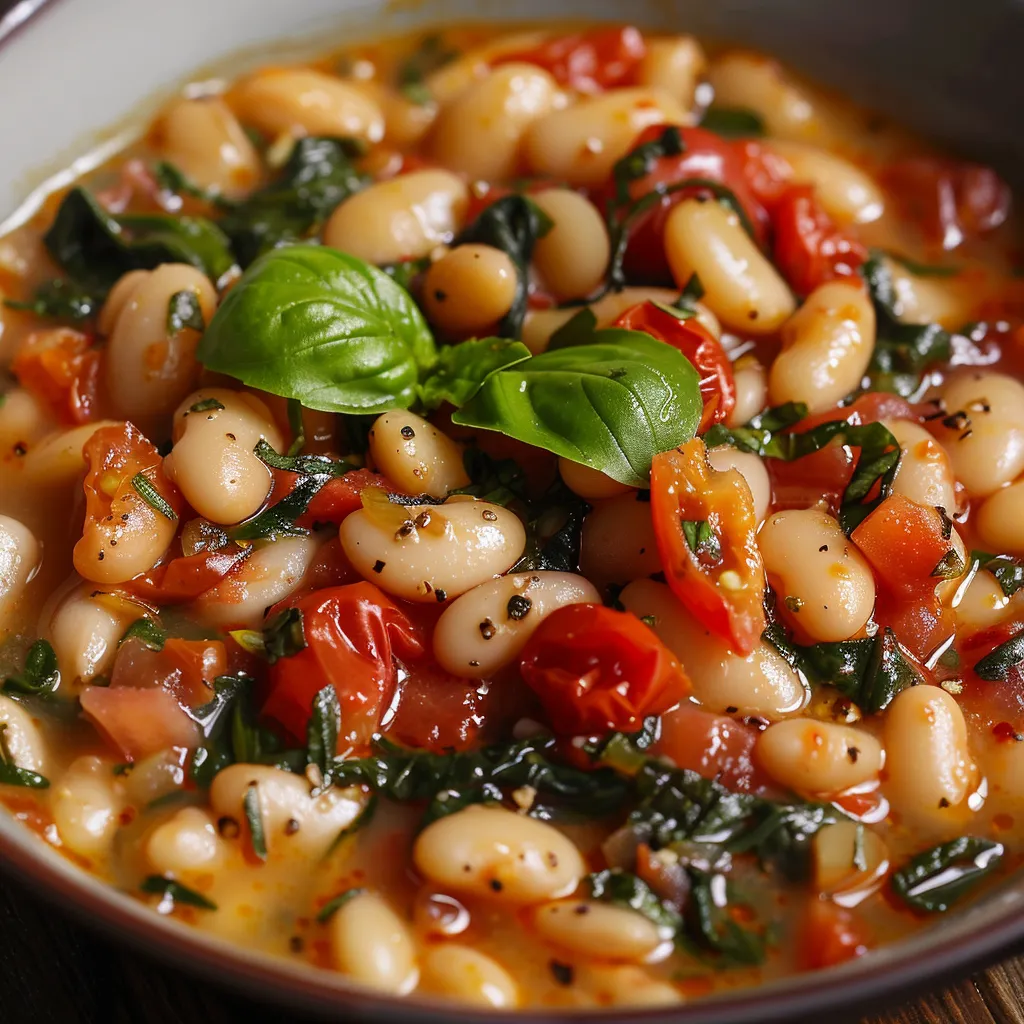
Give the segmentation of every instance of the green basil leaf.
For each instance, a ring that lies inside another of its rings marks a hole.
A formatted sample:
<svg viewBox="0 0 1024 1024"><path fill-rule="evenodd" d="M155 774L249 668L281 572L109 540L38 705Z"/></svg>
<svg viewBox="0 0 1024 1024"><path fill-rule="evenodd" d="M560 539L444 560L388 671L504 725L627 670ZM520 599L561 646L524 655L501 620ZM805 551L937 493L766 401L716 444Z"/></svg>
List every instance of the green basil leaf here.
<svg viewBox="0 0 1024 1024"><path fill-rule="evenodd" d="M353 821L339 832L324 855L325 859L331 855L344 841L364 829L373 819L379 804L379 799L376 793L373 793Z"/></svg>
<svg viewBox="0 0 1024 1024"><path fill-rule="evenodd" d="M150 875L140 885L140 891L153 895L158 895L175 903L212 911L217 909L217 905L206 897L201 894L177 881L158 875Z"/></svg>
<svg viewBox="0 0 1024 1024"><path fill-rule="evenodd" d="M268 622L263 631L264 645L267 659L271 665L282 658L293 656L307 647L302 613L300 609L293 607L284 609Z"/></svg>
<svg viewBox="0 0 1024 1024"><path fill-rule="evenodd" d="M775 407L755 416L743 427L730 429L721 424L714 425L704 435L705 446L710 449L722 445L730 445L763 457L786 458L787 454L783 441L773 444L774 435L797 424L809 414L806 404L790 402L781 406Z"/></svg>
<svg viewBox="0 0 1024 1024"><path fill-rule="evenodd" d="M751 929L744 927L730 915L715 892L716 888L727 894L727 881L723 876L690 868L688 872L690 879L690 892L685 921L690 938L699 948L709 950L714 954L717 967L744 966L756 966L764 961L766 953L766 942L764 937Z"/></svg>
<svg viewBox="0 0 1024 1024"><path fill-rule="evenodd" d="M7 785L35 789L44 789L49 787L50 783L46 777L32 770L17 765L10 750L6 736L7 722L0 723L0 786Z"/></svg>
<svg viewBox="0 0 1024 1024"><path fill-rule="evenodd" d="M457 344L442 346L439 350L437 363L421 387L422 403L431 410L446 402L458 407L469 401L492 372L523 362L531 357L530 351L522 342L501 338L469 339Z"/></svg>
<svg viewBox="0 0 1024 1024"><path fill-rule="evenodd" d="M495 460L477 447L467 447L463 454L463 463L471 483L465 487L454 490L449 494L467 494L484 499L490 502L507 506L513 503L525 504L527 500L525 475L521 467L512 459Z"/></svg>
<svg viewBox="0 0 1024 1024"><path fill-rule="evenodd" d="M517 269L517 287L511 308L497 326L498 336L516 339L520 338L528 300L528 274L530 262L536 242L551 230L553 222L537 205L524 196L517 194L503 197L485 208L471 225L464 229L456 240L456 245L471 243L489 245L506 253Z"/></svg>
<svg viewBox="0 0 1024 1024"><path fill-rule="evenodd" d="M892 890L913 909L929 912L944 912L980 880L1000 864L1004 851L1002 844L988 839L965 836L936 846L916 856L906 865L894 873L891 879Z"/></svg>
<svg viewBox="0 0 1024 1024"><path fill-rule="evenodd" d="M265 830L259 796L259 785L256 781L247 786L243 801L243 808L249 827L252 846L254 854L262 861L266 861L268 854Z"/></svg>
<svg viewBox="0 0 1024 1024"><path fill-rule="evenodd" d="M714 531L707 520L695 521L682 520L681 524L685 540L691 551L702 559L714 564L721 562L722 554L720 544Z"/></svg>
<svg viewBox="0 0 1024 1024"><path fill-rule="evenodd" d="M24 667L20 673L6 678L2 688L4 692L39 697L45 697L54 693L61 679L56 655L51 644L46 639L37 639L29 648L25 657Z"/></svg>
<svg viewBox="0 0 1024 1024"><path fill-rule="evenodd" d="M899 253L889 250L885 252L891 259L899 263L912 274L919 277L934 277L943 278L959 276L964 267L938 264L927 264L919 262Z"/></svg>
<svg viewBox="0 0 1024 1024"><path fill-rule="evenodd" d="M311 715L307 730L307 763L317 767L325 784L330 785L337 749L337 741L341 726L341 708L337 693L333 684L328 684L319 691L314 698Z"/></svg>
<svg viewBox="0 0 1024 1024"><path fill-rule="evenodd" d="M176 337L183 329L188 328L200 333L205 329L205 321L197 292L189 290L183 290L173 294L169 300L166 325L168 333L171 337Z"/></svg>
<svg viewBox="0 0 1024 1024"><path fill-rule="evenodd" d="M584 306L552 334L546 350L549 351L572 347L577 345L593 343L597 328L597 318L590 306Z"/></svg>
<svg viewBox="0 0 1024 1024"><path fill-rule="evenodd" d="M988 571L995 577L1005 596L1011 597L1024 586L1024 560L1010 555L992 555L978 551L972 551L972 561L977 562L979 570Z"/></svg>
<svg viewBox="0 0 1024 1024"><path fill-rule="evenodd" d="M595 343L548 351L519 364L491 373L475 396L452 416L457 424L493 430L600 471L629 486L646 487L653 457L693 438L702 410L696 370L675 348L639 332L611 329L594 333Z"/></svg>
<svg viewBox="0 0 1024 1024"><path fill-rule="evenodd" d="M352 899L368 891L361 887L354 887L341 893L325 903L316 916L316 921L321 924L326 923L343 906Z"/></svg>
<svg viewBox="0 0 1024 1024"><path fill-rule="evenodd" d="M1011 671L1024 663L1024 630L1020 630L977 662L974 667L974 671L979 678L988 681L1005 681L1009 676Z"/></svg>
<svg viewBox="0 0 1024 1024"><path fill-rule="evenodd" d="M258 259L228 293L201 339L196 354L206 368L238 378L247 385L300 401L306 408L362 415L410 406L416 399L419 372L432 366L436 358L434 341L414 300L384 273L358 259L326 247L294 246L270 251Z"/></svg>
<svg viewBox="0 0 1024 1024"><path fill-rule="evenodd" d="M143 501L155 511L169 520L176 521L178 517L176 512L159 491L143 473L139 472L132 479L131 483L133 488Z"/></svg>
<svg viewBox="0 0 1024 1024"><path fill-rule="evenodd" d="M653 171L659 160L665 157L681 155L687 150L679 127L669 126L664 129L658 137L639 145L615 162L612 171L612 180L615 186L616 198L619 205L630 203L630 186L633 182L641 179Z"/></svg>
<svg viewBox="0 0 1024 1024"><path fill-rule="evenodd" d="M198 413L208 411L224 410L225 406L215 398L207 398L193 404L188 411L190 413Z"/></svg>
<svg viewBox="0 0 1024 1024"><path fill-rule="evenodd" d="M222 196L219 189L214 187L204 188L195 182L176 165L167 161L158 161L153 165L152 173L161 191L173 196L188 196L215 205L230 209L233 204Z"/></svg>
<svg viewBox="0 0 1024 1024"><path fill-rule="evenodd" d="M32 312L37 317L76 322L92 318L98 314L101 303L101 298L80 287L73 282L61 279L55 279L39 285L35 290L32 299L25 301L5 299L3 303L7 308Z"/></svg>
<svg viewBox="0 0 1024 1024"><path fill-rule="evenodd" d="M162 650L167 638L167 633L149 618L141 617L131 623L119 641L119 647L132 638L138 639L151 650L158 652Z"/></svg>
<svg viewBox="0 0 1024 1024"><path fill-rule="evenodd" d="M675 908L658 897L646 883L634 874L618 869L610 869L591 874L583 881L589 888L592 899L632 909L672 936L678 932L682 925L682 917Z"/></svg>
<svg viewBox="0 0 1024 1024"><path fill-rule="evenodd" d="M257 457L269 467L306 476L322 476L329 479L342 477L358 467L345 460L331 459L326 456L310 454L300 455L283 455L275 451L272 446L263 439L259 440L253 450Z"/></svg>
<svg viewBox="0 0 1024 1024"><path fill-rule="evenodd" d="M759 114L748 108L717 106L712 104L705 112L699 124L700 127L726 138L761 137L765 134L764 121Z"/></svg>
<svg viewBox="0 0 1024 1024"><path fill-rule="evenodd" d="M590 506L558 481L540 501L531 504L528 512L526 526L527 540L523 555L510 571L529 572L544 570L579 573L579 568L583 523Z"/></svg>
<svg viewBox="0 0 1024 1024"><path fill-rule="evenodd" d="M705 296L705 289L698 275L693 272L673 305L674 309L690 315L696 315L696 304Z"/></svg>
<svg viewBox="0 0 1024 1024"><path fill-rule="evenodd" d="M448 46L441 35L432 32L422 38L414 51L399 64L397 76L397 87L412 102L419 104L428 103L433 99L426 83L427 76L454 60L458 55L458 51Z"/></svg>
<svg viewBox="0 0 1024 1024"><path fill-rule="evenodd" d="M432 262L428 256L417 260L408 260L380 266L379 269L385 273L401 287L411 292L418 279L431 266Z"/></svg>
<svg viewBox="0 0 1024 1024"><path fill-rule="evenodd" d="M657 716L648 716L644 721L641 729L633 733L614 732L595 743L586 744L583 749L596 763L610 767L623 774L633 776L647 763L647 752L661 736L661 719Z"/></svg>

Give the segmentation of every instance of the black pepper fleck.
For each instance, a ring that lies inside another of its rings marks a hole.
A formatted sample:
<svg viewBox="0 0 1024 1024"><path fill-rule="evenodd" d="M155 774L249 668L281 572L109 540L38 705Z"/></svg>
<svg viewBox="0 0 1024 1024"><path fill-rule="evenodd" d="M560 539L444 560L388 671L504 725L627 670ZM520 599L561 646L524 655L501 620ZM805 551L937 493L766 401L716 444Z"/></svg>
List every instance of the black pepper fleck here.
<svg viewBox="0 0 1024 1024"><path fill-rule="evenodd" d="M500 893L503 889L503 884L500 880L496 879L490 879L489 886L493 892Z"/></svg>
<svg viewBox="0 0 1024 1024"><path fill-rule="evenodd" d="M381 573L387 564L383 560L377 559L372 568L375 573Z"/></svg>
<svg viewBox="0 0 1024 1024"><path fill-rule="evenodd" d="M729 706L724 710L729 714L734 714L738 712L738 706Z"/></svg>
<svg viewBox="0 0 1024 1024"><path fill-rule="evenodd" d="M496 633L496 628L491 620L488 618L479 623L479 630L482 637L486 640L493 638Z"/></svg>
<svg viewBox="0 0 1024 1024"><path fill-rule="evenodd" d="M447 599L447 595L445 590L441 588L435 588L435 596L438 602L443 602Z"/></svg>
<svg viewBox="0 0 1024 1024"><path fill-rule="evenodd" d="M847 748L847 756L851 763L856 763L859 758L860 752L859 748L851 746Z"/></svg>
<svg viewBox="0 0 1024 1024"><path fill-rule="evenodd" d="M824 544L818 548L819 552L827 552L828 550L828 544Z"/></svg>
<svg viewBox="0 0 1024 1024"><path fill-rule="evenodd" d="M522 595L517 595L510 596L507 606L507 614L509 619L516 621L524 619L529 612L532 606L532 601L528 598Z"/></svg>
<svg viewBox="0 0 1024 1024"><path fill-rule="evenodd" d="M415 437L415 431L410 425L406 425L402 427L400 432L402 437L407 440L411 439Z"/></svg>
<svg viewBox="0 0 1024 1024"><path fill-rule="evenodd" d="M549 965L553 978L559 985L566 986L572 985L574 978L574 970L572 966L555 960L551 960Z"/></svg>
<svg viewBox="0 0 1024 1024"><path fill-rule="evenodd" d="M299 953L304 949L304 941L302 937L296 935L289 938L289 947L292 952Z"/></svg>
<svg viewBox="0 0 1024 1024"><path fill-rule="evenodd" d="M300 830L300 824L298 820L293 818L289 818L285 825L284 831L285 835L293 835Z"/></svg>

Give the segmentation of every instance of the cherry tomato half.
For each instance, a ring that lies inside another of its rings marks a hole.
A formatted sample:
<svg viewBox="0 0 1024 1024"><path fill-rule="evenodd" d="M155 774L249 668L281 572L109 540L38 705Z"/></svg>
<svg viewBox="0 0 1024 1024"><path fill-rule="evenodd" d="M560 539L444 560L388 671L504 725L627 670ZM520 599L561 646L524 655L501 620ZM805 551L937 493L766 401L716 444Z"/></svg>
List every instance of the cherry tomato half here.
<svg viewBox="0 0 1024 1024"><path fill-rule="evenodd" d="M567 736L601 734L611 730L636 731L645 717L663 713L679 703L690 692L690 682L678 661L650 628L633 615L596 604L576 604L560 608L545 618L525 646L520 659L520 672L527 685L537 694L556 733Z"/></svg>
<svg viewBox="0 0 1024 1024"><path fill-rule="evenodd" d="M11 365L11 370L24 388L48 404L64 424L82 424L94 419L99 380L100 354L92 345L88 336L78 331L63 328L32 333L22 344Z"/></svg>
<svg viewBox="0 0 1024 1024"><path fill-rule="evenodd" d="M766 584L764 568L756 540L757 523L750 489L737 471L718 472L710 465L703 441L695 439L677 448L654 456L651 477L651 507L656 540L668 584L690 613L707 629L726 639L735 652L746 655L755 649L765 625L763 602Z"/></svg>

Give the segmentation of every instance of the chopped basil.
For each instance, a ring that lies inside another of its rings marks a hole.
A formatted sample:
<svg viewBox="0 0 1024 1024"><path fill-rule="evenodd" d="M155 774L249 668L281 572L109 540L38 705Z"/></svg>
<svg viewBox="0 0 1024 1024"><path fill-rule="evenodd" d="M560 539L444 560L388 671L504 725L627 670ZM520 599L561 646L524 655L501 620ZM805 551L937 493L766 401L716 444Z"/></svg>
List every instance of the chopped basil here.
<svg viewBox="0 0 1024 1024"><path fill-rule="evenodd" d="M899 263L912 274L919 277L933 277L942 278L959 276L964 267L954 265L932 264L923 263L889 249L885 254L891 259Z"/></svg>
<svg viewBox="0 0 1024 1024"><path fill-rule="evenodd" d="M183 330L187 328L201 333L205 328L205 320L198 294L191 290L182 290L173 294L169 300L166 324L168 334L172 337L176 336Z"/></svg>
<svg viewBox="0 0 1024 1024"><path fill-rule="evenodd" d="M748 108L717 106L712 104L705 112L698 126L725 138L762 137L765 133L764 120L759 114Z"/></svg>
<svg viewBox="0 0 1024 1024"><path fill-rule="evenodd" d="M24 667L20 673L6 678L2 688L4 692L39 697L45 697L53 694L60 682L60 673L56 655L51 644L46 639L37 639L28 649L25 656Z"/></svg>
<svg viewBox="0 0 1024 1024"><path fill-rule="evenodd" d="M236 526L230 528L229 535L232 540L252 540L306 535L310 532L304 527L298 526L296 522L306 511L310 503L330 477L326 475L302 475L297 481L289 494L280 501L264 509L254 517Z"/></svg>
<svg viewBox="0 0 1024 1024"><path fill-rule="evenodd" d="M379 268L406 291L411 291L418 278L430 268L432 261L428 256L421 259L401 261L397 263L383 265Z"/></svg>
<svg viewBox="0 0 1024 1024"><path fill-rule="evenodd" d="M1024 629L1022 629L977 662L974 667L975 674L980 678L987 681L1005 681L1009 676L1011 671L1024 663Z"/></svg>
<svg viewBox="0 0 1024 1024"><path fill-rule="evenodd" d="M525 572L544 570L578 573L584 520L591 506L557 482L543 498L530 504L526 524L527 540L524 553L510 572Z"/></svg>
<svg viewBox="0 0 1024 1024"><path fill-rule="evenodd" d="M682 520L681 525L685 540L691 551L698 557L711 563L718 563L723 558L719 540L713 529L707 520L695 521Z"/></svg>
<svg viewBox="0 0 1024 1024"><path fill-rule="evenodd" d="M610 869L591 874L583 881L589 888L593 899L632 909L646 918L673 937L682 925L682 917L672 905L659 898L648 884L634 874L618 869Z"/></svg>
<svg viewBox="0 0 1024 1024"><path fill-rule="evenodd" d="M614 732L595 743L587 745L584 749L595 762L612 768L624 775L634 775L645 765L647 757L646 753L661 735L661 720L657 715L645 718L641 729L634 733Z"/></svg>
<svg viewBox="0 0 1024 1024"><path fill-rule="evenodd" d="M141 617L131 623L119 641L119 647L129 640L134 638L139 640L151 650L158 652L162 650L167 638L167 633L149 618Z"/></svg>
<svg viewBox="0 0 1024 1024"><path fill-rule="evenodd" d="M630 186L633 182L641 179L652 172L661 158L682 155L687 149L679 128L675 126L665 128L659 136L636 147L616 162L613 167L612 174L618 205L628 204L631 200Z"/></svg>
<svg viewBox="0 0 1024 1024"><path fill-rule="evenodd" d="M356 466L344 460L332 460L325 456L312 454L300 455L279 454L265 439L260 439L253 450L257 457L269 467L302 475L328 479L340 477L354 470Z"/></svg>
<svg viewBox="0 0 1024 1024"><path fill-rule="evenodd" d="M352 899L366 892L366 888L354 887L343 892L333 898L326 903L316 915L316 921L321 924L325 923L343 906Z"/></svg>
<svg viewBox="0 0 1024 1024"><path fill-rule="evenodd" d="M342 829L332 842L325 857L332 853L346 840L365 828L374 818L379 802L378 794L372 793L367 802L356 817L349 825Z"/></svg>
<svg viewBox="0 0 1024 1024"><path fill-rule="evenodd" d="M715 956L715 965L720 968L735 966L754 966L764 962L766 942L764 936L741 924L730 915L728 907L731 903L728 882L724 875L689 868L690 890L685 920L688 936L698 949L709 949Z"/></svg>
<svg viewBox="0 0 1024 1024"><path fill-rule="evenodd" d="M178 517L176 512L145 475L139 471L132 479L131 483L134 490L152 509L171 521L176 521Z"/></svg>
<svg viewBox="0 0 1024 1024"><path fill-rule="evenodd" d="M743 427L731 429L717 423L704 434L705 445L708 449L722 445L731 445L740 449L764 457L785 458L784 440L775 441L774 435L797 424L809 414L806 404L790 402L783 405L771 408L755 416Z"/></svg>
<svg viewBox="0 0 1024 1024"><path fill-rule="evenodd" d="M930 575L936 578L948 580L959 578L964 572L966 568L965 562L957 550L951 549L941 558L932 571Z"/></svg>
<svg viewBox="0 0 1024 1024"><path fill-rule="evenodd" d="M293 656L307 647L302 613L299 608L285 608L266 624L263 633L265 655L271 664L282 658Z"/></svg>
<svg viewBox="0 0 1024 1024"><path fill-rule="evenodd" d="M696 304L705 296L705 290L697 273L693 272L673 305L674 309L693 316L696 311Z"/></svg>
<svg viewBox="0 0 1024 1024"><path fill-rule="evenodd" d="M189 196L210 204L228 209L232 206L231 202L224 198L216 188L205 188L197 184L177 166L167 161L157 161L152 168L153 175L161 191L173 196Z"/></svg>
<svg viewBox="0 0 1024 1024"><path fill-rule="evenodd" d="M139 888L142 892L153 895L158 895L165 899L169 899L174 903L212 911L217 909L217 905L206 897L181 883L160 875L152 875L144 879Z"/></svg>
<svg viewBox="0 0 1024 1024"><path fill-rule="evenodd" d="M88 319L98 314L101 302L97 296L69 281L61 279L55 279L37 286L31 299L26 301L5 299L3 303L6 307L16 310L28 311L39 317L59 320L80 321Z"/></svg>
<svg viewBox="0 0 1024 1024"><path fill-rule="evenodd" d="M223 410L225 406L215 398L206 398L190 406L188 413L199 413L207 411L216 411Z"/></svg>
<svg viewBox="0 0 1024 1024"><path fill-rule="evenodd" d="M903 867L894 873L891 879L892 890L906 903L917 910L928 912L944 912L980 880L1000 865L1004 850L1002 844L988 839L966 836L936 846L914 857Z"/></svg>
<svg viewBox="0 0 1024 1024"><path fill-rule="evenodd" d="M426 82L426 77L458 57L458 51L447 46L439 34L431 33L424 36L417 47L399 66L397 76L397 86L404 96L412 102L423 105L431 102L432 96Z"/></svg>
<svg viewBox="0 0 1024 1024"><path fill-rule="evenodd" d="M293 440L286 454L290 458L296 457L300 454L306 443L305 430L302 415L302 406L300 400L289 398L287 402L287 416Z"/></svg>
<svg viewBox="0 0 1024 1024"><path fill-rule="evenodd" d="M266 861L268 853L261 806L259 796L259 786L257 782L253 782L248 785L243 800L243 808L250 831L251 842L254 854L262 861Z"/></svg>
<svg viewBox="0 0 1024 1024"><path fill-rule="evenodd" d="M525 486L525 476L521 467L512 459L495 460L477 447L467 447L463 454L463 464L471 482L468 486L451 491L450 494L468 494L505 507L513 503L526 503Z"/></svg>
<svg viewBox="0 0 1024 1024"><path fill-rule="evenodd" d="M330 785L335 765L338 737L341 726L341 708L337 693L333 684L328 684L318 691L313 701L312 710L307 729L307 763L316 767L325 786Z"/></svg>
<svg viewBox="0 0 1024 1024"><path fill-rule="evenodd" d="M0 786L7 785L35 789L44 789L49 787L50 783L46 777L32 770L17 765L9 748L6 733L8 726L4 721L0 726Z"/></svg>
<svg viewBox="0 0 1024 1024"><path fill-rule="evenodd" d="M1005 597L1011 597L1024 586L1024 560L1010 555L992 555L979 551L973 551L971 555L972 561L977 563L979 570L990 572L996 579Z"/></svg>

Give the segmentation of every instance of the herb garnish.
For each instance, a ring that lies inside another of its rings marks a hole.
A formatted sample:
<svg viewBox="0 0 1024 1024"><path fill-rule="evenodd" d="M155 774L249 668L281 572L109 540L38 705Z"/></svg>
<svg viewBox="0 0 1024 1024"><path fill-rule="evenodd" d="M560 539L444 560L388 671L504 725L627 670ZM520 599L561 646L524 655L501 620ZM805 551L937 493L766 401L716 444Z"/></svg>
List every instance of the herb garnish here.
<svg viewBox="0 0 1024 1024"><path fill-rule="evenodd" d="M60 681L60 673L56 655L51 644L46 639L38 639L29 647L25 657L24 667L20 673L6 678L3 684L3 692L39 697L46 697L55 691Z"/></svg>
<svg viewBox="0 0 1024 1024"><path fill-rule="evenodd" d="M891 877L892 890L905 902L914 909L927 912L944 912L982 878L1000 865L1004 850L1001 843L968 835L936 846L914 857Z"/></svg>
<svg viewBox="0 0 1024 1024"><path fill-rule="evenodd" d="M142 500L154 510L167 519L174 521L178 519L177 513L153 484L143 473L139 471L132 479L131 483L133 488Z"/></svg>
<svg viewBox="0 0 1024 1024"><path fill-rule="evenodd" d="M181 883L160 875L150 875L140 885L140 891L149 894L158 895L175 903L212 911L217 909L217 905L206 897Z"/></svg>

